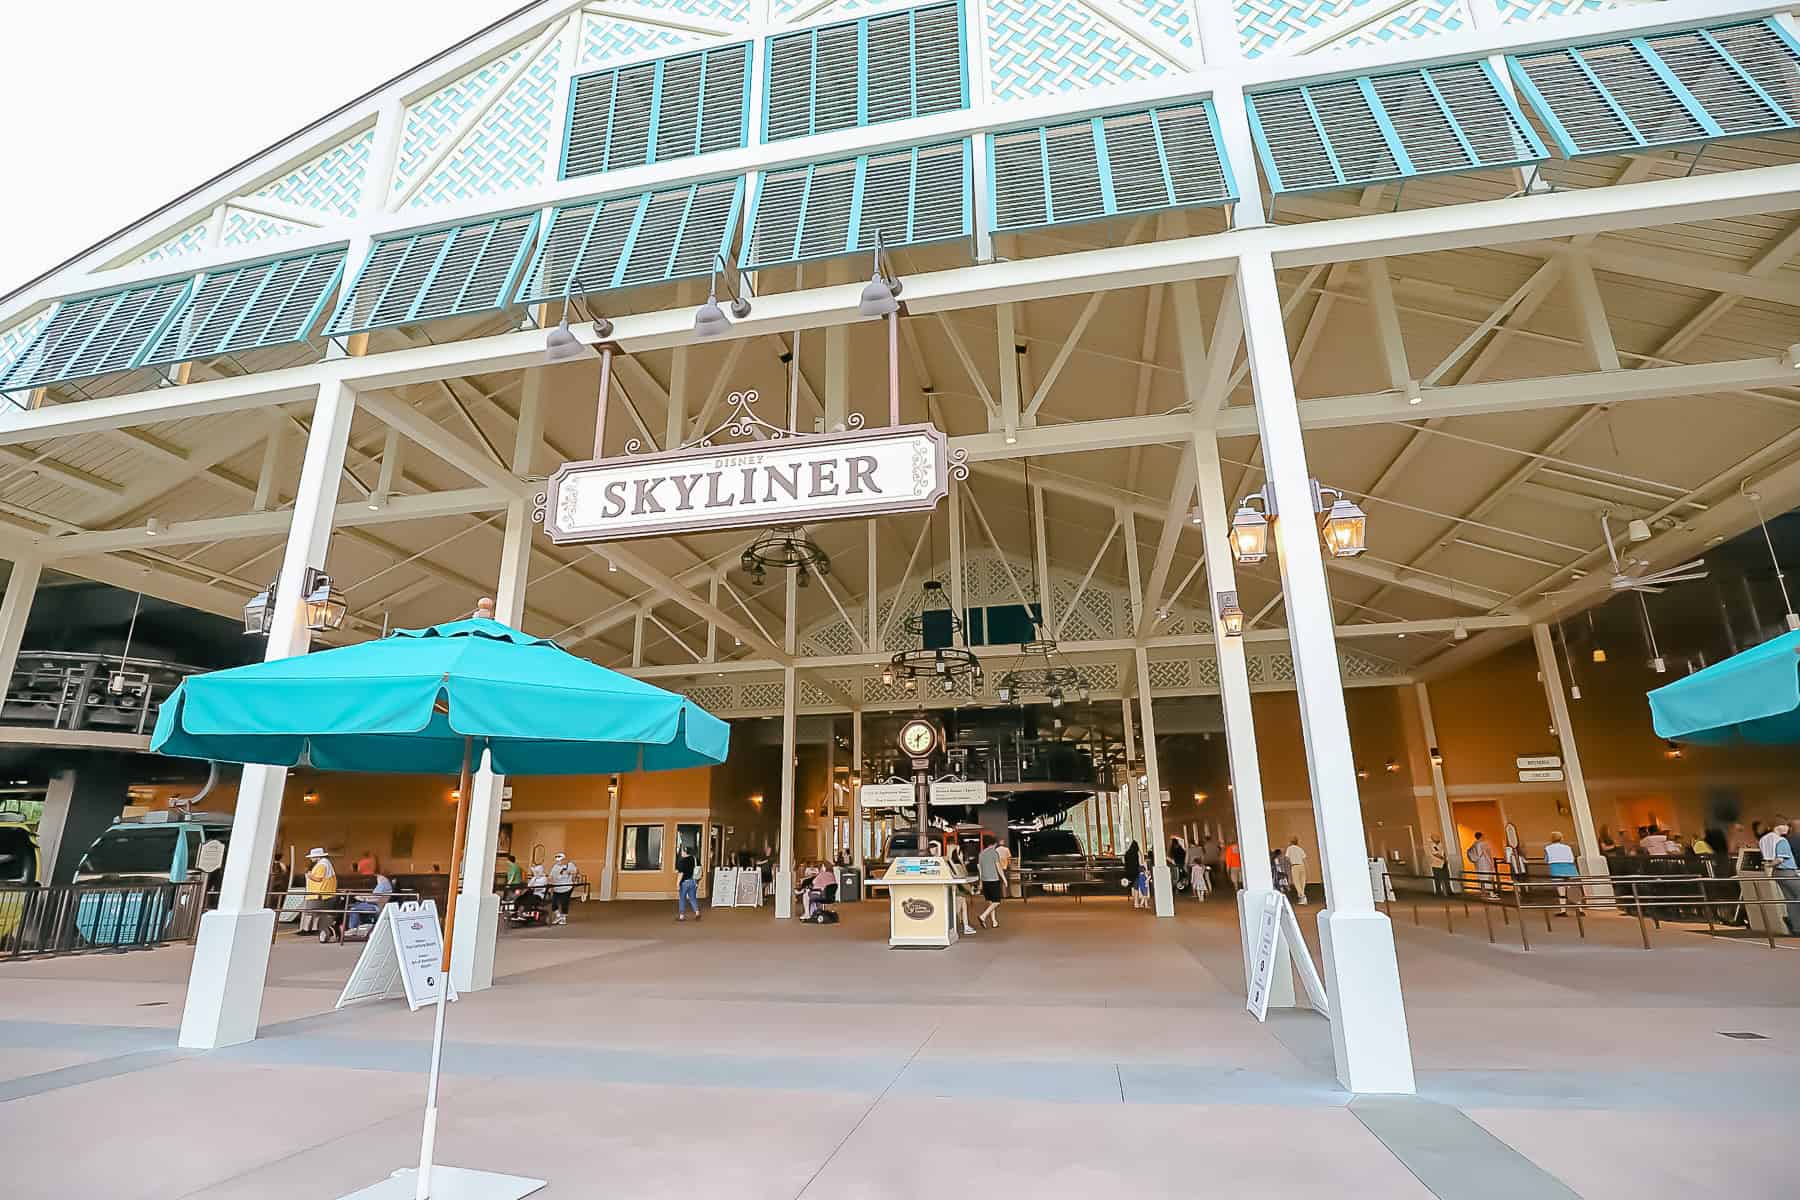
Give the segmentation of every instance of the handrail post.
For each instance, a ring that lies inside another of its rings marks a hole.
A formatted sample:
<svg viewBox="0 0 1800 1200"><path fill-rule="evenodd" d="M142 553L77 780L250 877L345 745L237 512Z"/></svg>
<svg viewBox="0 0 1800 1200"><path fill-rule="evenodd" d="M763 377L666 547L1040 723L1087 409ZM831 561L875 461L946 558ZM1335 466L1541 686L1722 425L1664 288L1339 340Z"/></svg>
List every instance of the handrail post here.
<svg viewBox="0 0 1800 1200"><path fill-rule="evenodd" d="M1488 940L1490 944L1495 944L1495 936L1492 924L1492 904L1484 899L1481 905L1485 921Z"/></svg>

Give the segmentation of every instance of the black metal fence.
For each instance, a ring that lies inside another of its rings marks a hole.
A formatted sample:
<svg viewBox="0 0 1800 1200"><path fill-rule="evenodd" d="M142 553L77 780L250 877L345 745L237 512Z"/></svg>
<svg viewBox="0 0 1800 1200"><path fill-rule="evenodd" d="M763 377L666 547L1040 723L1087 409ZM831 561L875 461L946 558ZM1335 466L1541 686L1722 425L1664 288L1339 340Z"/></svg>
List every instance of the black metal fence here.
<svg viewBox="0 0 1800 1200"><path fill-rule="evenodd" d="M194 939L206 901L204 882L155 882L126 884L85 883L57 886L0 885L0 958L138 949Z"/></svg>

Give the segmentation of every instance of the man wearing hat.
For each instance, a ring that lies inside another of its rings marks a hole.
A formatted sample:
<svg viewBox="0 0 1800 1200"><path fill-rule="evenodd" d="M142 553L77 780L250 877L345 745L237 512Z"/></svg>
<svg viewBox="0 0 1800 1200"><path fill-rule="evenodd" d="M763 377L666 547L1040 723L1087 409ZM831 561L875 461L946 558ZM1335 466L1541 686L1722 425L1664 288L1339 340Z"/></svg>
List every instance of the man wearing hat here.
<svg viewBox="0 0 1800 1200"><path fill-rule="evenodd" d="M556 925L567 925L568 916L572 892L578 877L576 866L563 852L556 852L549 874L553 891L551 902L553 913L552 923Z"/></svg>
<svg viewBox="0 0 1800 1200"><path fill-rule="evenodd" d="M338 929L336 914L337 879L335 869L323 847L313 847L307 856L312 865L305 876L307 897L304 907L300 933L308 932L305 914L318 914L312 924L316 928L321 942L327 941Z"/></svg>

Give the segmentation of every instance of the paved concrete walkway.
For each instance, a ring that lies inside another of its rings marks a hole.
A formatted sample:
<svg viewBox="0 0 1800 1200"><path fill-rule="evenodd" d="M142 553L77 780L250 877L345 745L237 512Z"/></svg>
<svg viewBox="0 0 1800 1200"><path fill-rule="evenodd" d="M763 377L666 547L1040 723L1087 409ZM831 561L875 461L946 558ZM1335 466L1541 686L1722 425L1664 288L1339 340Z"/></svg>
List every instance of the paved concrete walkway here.
<svg viewBox="0 0 1800 1200"><path fill-rule="evenodd" d="M1327 1026L1310 1012L1274 1014L1265 1026L1247 1017L1231 906L1185 904L1172 922L1114 903L1058 900L1007 905L1003 923L948 952L888 951L882 906L847 906L837 928L776 924L767 909L711 911L702 923L675 924L668 905L583 905L568 928L503 936L499 985L452 1007L438 1148L444 1162L549 1178L544 1197L916 1198L918 1162L958 1193L1040 1198L1113 1196L1632 1197L1775 1194L1800 1106L1800 954L1665 929L1647 954L1628 921L1595 921L1586 944L1562 927L1527 954L1459 922L1457 934L1395 912L1421 1095L1416 1099L1350 1098L1334 1083ZM246 1046L200 1055L174 1048L188 950L0 964L0 1172L8 1197L332 1199L415 1159L431 1020L395 1001L331 1012L356 951L283 937L273 960L262 1038Z"/></svg>

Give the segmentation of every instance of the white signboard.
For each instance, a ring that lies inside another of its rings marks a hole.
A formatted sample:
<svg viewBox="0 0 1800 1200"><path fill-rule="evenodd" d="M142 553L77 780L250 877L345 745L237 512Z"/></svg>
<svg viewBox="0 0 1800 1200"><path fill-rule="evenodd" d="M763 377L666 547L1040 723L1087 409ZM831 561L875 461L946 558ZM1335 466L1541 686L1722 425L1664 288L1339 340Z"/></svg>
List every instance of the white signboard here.
<svg viewBox="0 0 1800 1200"><path fill-rule="evenodd" d="M968 805L979 806L985 804L987 797L987 787L984 781L937 781L930 784L929 801L931 805Z"/></svg>
<svg viewBox="0 0 1800 1200"><path fill-rule="evenodd" d="M1561 782L1566 777L1562 769L1520 769L1518 773L1519 782Z"/></svg>
<svg viewBox="0 0 1800 1200"><path fill-rule="evenodd" d="M908 783L892 783L888 784L863 784L860 790L860 802L863 809L904 808L917 805L917 794L915 785Z"/></svg>
<svg viewBox="0 0 1800 1200"><path fill-rule="evenodd" d="M196 853L195 867L202 872L209 873L217 871L224 865L226 850L225 842L216 839L203 842Z"/></svg>
<svg viewBox="0 0 1800 1200"><path fill-rule="evenodd" d="M1522 755L1516 757L1516 767L1522 771L1530 769L1547 769L1560 768L1563 762L1558 755Z"/></svg>
<svg viewBox="0 0 1800 1200"><path fill-rule="evenodd" d="M850 517L932 509L947 492L948 454L945 435L929 424L813 436L787 437L564 464L549 478L545 506L545 530L556 543L586 542L743 527L789 526Z"/></svg>
<svg viewBox="0 0 1800 1200"><path fill-rule="evenodd" d="M439 987L445 983L441 969L442 944L434 900L391 902L383 906L336 1007L341 1008L351 1004L390 997L398 986L403 989L412 1011L436 1001ZM447 997L455 1001L457 994L452 986Z"/></svg>
<svg viewBox="0 0 1800 1200"><path fill-rule="evenodd" d="M1271 889L1265 896L1258 927L1255 965L1247 1001L1247 1008L1259 1022L1265 1020L1270 990L1273 983L1277 943L1281 930L1281 908L1285 898Z"/></svg>

